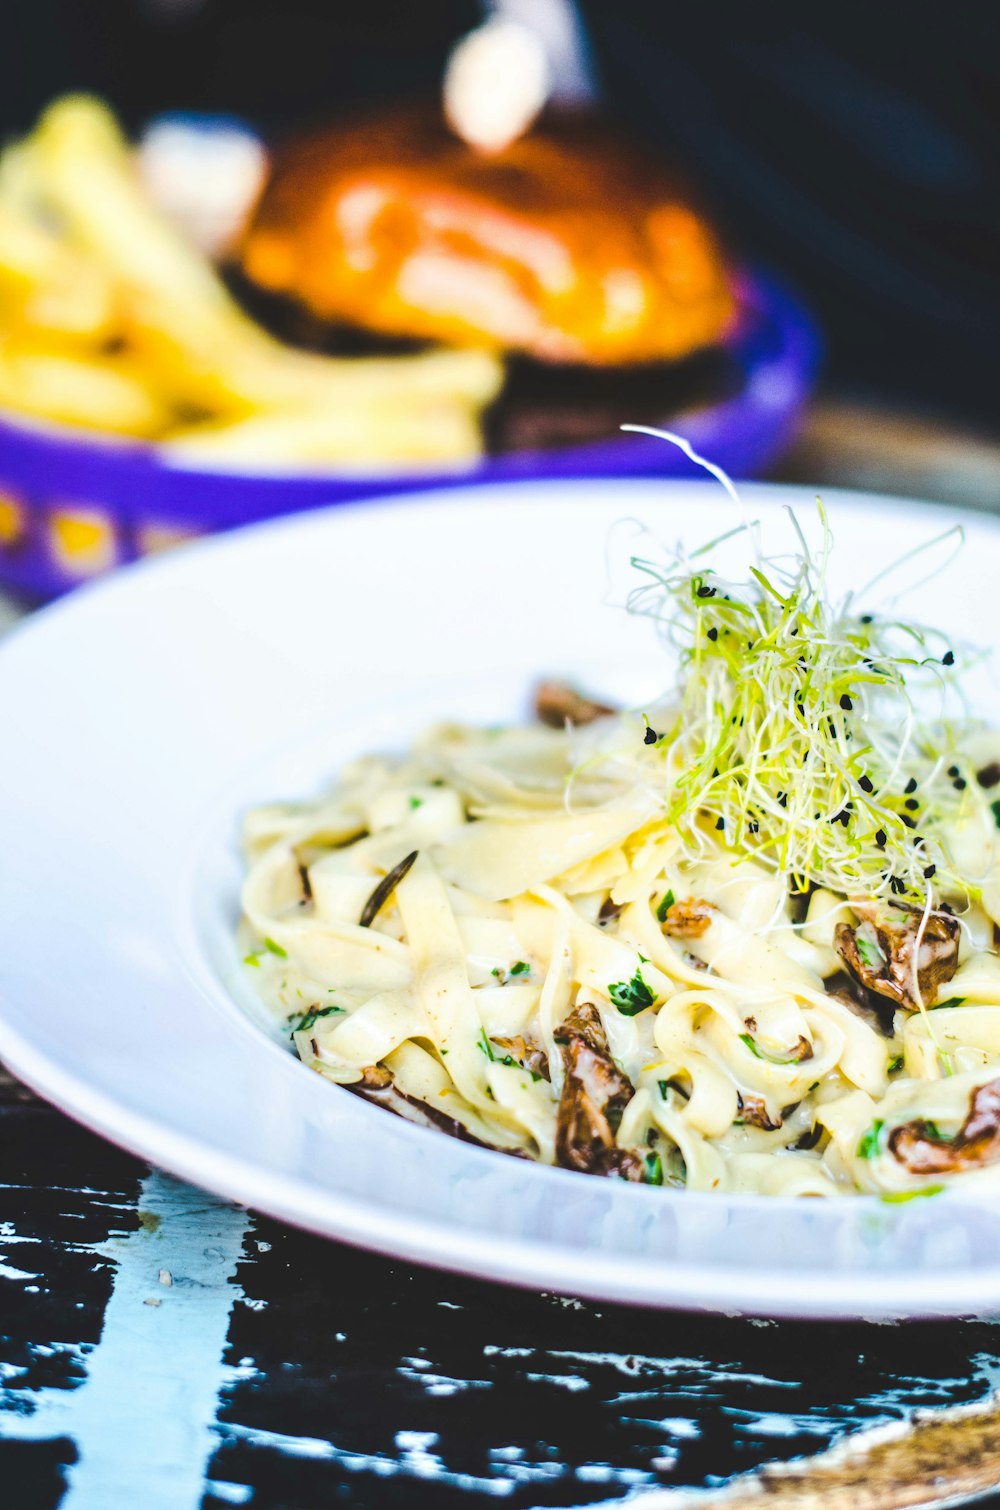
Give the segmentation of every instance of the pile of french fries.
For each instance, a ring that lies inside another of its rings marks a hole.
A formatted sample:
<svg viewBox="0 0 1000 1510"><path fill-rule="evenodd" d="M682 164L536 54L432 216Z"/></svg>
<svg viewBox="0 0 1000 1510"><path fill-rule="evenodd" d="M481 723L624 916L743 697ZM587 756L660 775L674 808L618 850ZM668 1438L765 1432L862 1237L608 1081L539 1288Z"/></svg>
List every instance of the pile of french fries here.
<svg viewBox="0 0 1000 1510"><path fill-rule="evenodd" d="M487 352L439 350L408 357L329 358L288 347L270 337L239 308L210 262L154 207L142 184L129 146L105 105L90 97L70 96L51 104L32 133L0 154L0 410L111 435L155 442L164 457L179 465L255 471L334 470L367 473L467 465L482 453L481 415L504 381L501 363Z"/></svg>

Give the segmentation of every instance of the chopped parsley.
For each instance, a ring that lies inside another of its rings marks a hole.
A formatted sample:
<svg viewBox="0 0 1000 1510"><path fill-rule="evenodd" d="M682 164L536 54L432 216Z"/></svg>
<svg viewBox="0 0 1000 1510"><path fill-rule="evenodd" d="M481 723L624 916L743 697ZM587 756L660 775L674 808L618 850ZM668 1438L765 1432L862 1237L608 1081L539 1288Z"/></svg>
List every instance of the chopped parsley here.
<svg viewBox="0 0 1000 1510"><path fill-rule="evenodd" d="M859 1141L856 1152L858 1157L866 1160L870 1160L878 1156L881 1150L881 1142L882 1134L885 1124L883 1119L876 1119L868 1130Z"/></svg>
<svg viewBox="0 0 1000 1510"><path fill-rule="evenodd" d="M512 977L529 974L531 970L531 965L523 960L517 962L510 967L509 974Z"/></svg>
<svg viewBox="0 0 1000 1510"><path fill-rule="evenodd" d="M943 1001L935 1003L931 1010L939 1010L958 1007L964 1004L967 999L963 997L952 997Z"/></svg>
<svg viewBox="0 0 1000 1510"><path fill-rule="evenodd" d="M739 1034L740 1039L756 1058L764 1062L779 1065L786 1065L800 1062L798 1056L780 1057L767 1054L759 1048L750 1033Z"/></svg>
<svg viewBox="0 0 1000 1510"><path fill-rule="evenodd" d="M492 1043L486 1034L485 1029L481 1029L477 1045L490 1062L517 1069L522 1072L527 1072L536 1083L543 1077L527 1066L522 1064L509 1053L500 1058L495 1054Z"/></svg>
<svg viewBox="0 0 1000 1510"><path fill-rule="evenodd" d="M891 1075L897 1073L903 1066L904 1062L904 1058L903 1054L896 1054L889 1060L887 1068L887 1073Z"/></svg>
<svg viewBox="0 0 1000 1510"><path fill-rule="evenodd" d="M420 808L423 804L424 799L411 795L408 800L409 809L414 811Z"/></svg>
<svg viewBox="0 0 1000 1510"><path fill-rule="evenodd" d="M334 1005L329 1005L324 1007L313 1007L303 1014L297 1024L293 1024L291 1031L292 1037L296 1032L306 1031L312 1027L318 1019L331 1015L343 1013L344 1009Z"/></svg>
<svg viewBox="0 0 1000 1510"><path fill-rule="evenodd" d="M541 1075L526 1065L523 1065L509 1053L495 1061L502 1065L515 1068L523 1072L527 1072L535 1083L542 1079Z"/></svg>
<svg viewBox="0 0 1000 1510"><path fill-rule="evenodd" d="M288 955L286 950L269 937L265 937L264 941L264 945L267 951L280 958L287 959Z"/></svg>
<svg viewBox="0 0 1000 1510"><path fill-rule="evenodd" d="M651 1185L662 1186L664 1182L664 1172L661 1157L658 1152L654 1151L645 1156L646 1177L645 1182Z"/></svg>
<svg viewBox="0 0 1000 1510"><path fill-rule="evenodd" d="M669 909L675 904L675 899L673 891L668 889L658 905L656 909L656 918L661 924L665 922Z"/></svg>
<svg viewBox="0 0 1000 1510"><path fill-rule="evenodd" d="M994 820L997 827L1000 828L1000 799L990 802L990 807L993 814Z"/></svg>
<svg viewBox="0 0 1000 1510"><path fill-rule="evenodd" d="M655 1004L656 996L642 978L641 968L637 967L635 973L629 982L620 982L609 985L608 990L609 997L623 1015L634 1016L643 1010Z"/></svg>
<svg viewBox="0 0 1000 1510"><path fill-rule="evenodd" d="M918 1198L935 1196L943 1192L945 1188L943 1184L933 1184L907 1191L884 1193L880 1198L885 1204L902 1204Z"/></svg>
<svg viewBox="0 0 1000 1510"><path fill-rule="evenodd" d="M251 952L246 955L243 962L244 964L252 967L259 968L260 961L259 954L255 952Z"/></svg>
<svg viewBox="0 0 1000 1510"><path fill-rule="evenodd" d="M870 968L875 968L885 963L885 959L877 943L863 934L857 932L855 939L858 954L863 963Z"/></svg>

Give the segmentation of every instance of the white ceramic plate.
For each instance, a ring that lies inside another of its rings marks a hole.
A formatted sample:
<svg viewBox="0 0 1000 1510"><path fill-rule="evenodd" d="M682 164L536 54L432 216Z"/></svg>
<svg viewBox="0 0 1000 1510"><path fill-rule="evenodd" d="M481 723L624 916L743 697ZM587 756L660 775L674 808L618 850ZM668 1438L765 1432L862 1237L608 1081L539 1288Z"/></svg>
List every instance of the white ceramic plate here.
<svg viewBox="0 0 1000 1510"><path fill-rule="evenodd" d="M418 1261L556 1291L656 1305L795 1316L919 1315L1000 1310L1000 1201L952 1194L895 1207L864 1198L827 1202L679 1194L533 1166L411 1126L313 1076L260 1026L233 940L240 872L236 822L247 803L315 791L350 754L403 745L427 721L444 715L494 723L521 712L537 675L560 672L633 702L661 692L671 672L651 625L608 604L607 560L619 583L640 520L662 539L697 544L730 526L739 515L715 485L607 482L462 489L405 502L337 509L236 533L132 569L37 615L0 647L0 836L0 1054L16 1073L74 1117L181 1176L313 1230ZM958 516L931 506L827 492L839 546L833 578L857 586L903 549L952 525ZM968 515L966 549L918 597L924 614L980 642L994 639L1000 569L1000 523ZM780 504L793 503L814 528L811 491L757 486L743 490L772 549L791 540ZM976 693L992 717L1000 705L992 676L981 672Z"/></svg>

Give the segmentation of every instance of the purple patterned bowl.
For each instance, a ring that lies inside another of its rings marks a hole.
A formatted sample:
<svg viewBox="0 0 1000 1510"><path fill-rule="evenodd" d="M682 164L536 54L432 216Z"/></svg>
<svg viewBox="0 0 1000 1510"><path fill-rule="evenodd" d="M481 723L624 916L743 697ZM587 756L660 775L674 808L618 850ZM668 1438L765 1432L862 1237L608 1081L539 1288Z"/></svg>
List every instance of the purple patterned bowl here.
<svg viewBox="0 0 1000 1510"><path fill-rule="evenodd" d="M53 597L110 568L183 539L313 507L470 481L623 475L689 476L694 467L680 451L653 438L631 435L558 450L524 451L485 458L472 472L351 477L334 474L259 475L183 469L165 464L151 445L105 441L51 428L35 428L0 420L0 585L32 601ZM810 392L817 367L819 344L816 330L802 307L782 286L759 272L741 274L737 282L739 316L726 347L739 379L734 395L708 407L663 417L663 423L681 431L696 450L735 476L755 476L778 456L788 442Z"/></svg>

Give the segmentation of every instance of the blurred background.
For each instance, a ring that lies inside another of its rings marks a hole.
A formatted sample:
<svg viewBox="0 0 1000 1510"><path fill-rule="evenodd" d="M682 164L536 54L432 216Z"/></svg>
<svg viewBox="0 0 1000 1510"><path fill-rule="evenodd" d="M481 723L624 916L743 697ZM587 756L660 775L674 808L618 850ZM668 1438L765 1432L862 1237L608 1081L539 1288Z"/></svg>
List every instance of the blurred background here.
<svg viewBox="0 0 1000 1510"><path fill-rule="evenodd" d="M530 139L562 112L607 122L678 181L718 242L735 284L747 271L764 280L739 293L728 333L653 370L646 359L599 390L571 363L508 342L505 399L465 398L482 409L486 452L503 474L525 475L525 457L547 452L545 467L573 474L657 469L641 449L580 455L590 441L608 440L622 417L664 423L700 414L700 440L740 472L915 491L988 507L1000 501L996 369L1000 338L1000 55L994 5L845 0L828 7L724 1L682 7L661 0L507 0L364 0L86 0L7 0L8 43L0 57L0 134L9 141L29 134L52 99L83 91L107 103L133 141L164 114L233 118L273 155L315 128L355 130L413 97L437 108L455 45L498 12L538 38L546 79L537 101L518 99L510 77L531 77L532 55L515 51L467 66L465 123L450 115L452 134L475 140L475 97L491 86ZM318 334L316 299L297 322L288 315L292 286L244 276L263 264L264 253L225 276L240 305L282 342L337 354L410 353L431 328L377 317L378 345ZM283 455L258 458L259 423L246 442L245 412L209 411L186 398L176 402L171 428L148 428L144 438L169 439L190 467L275 476ZM165 495L146 541L195 531L204 508L216 509L220 526L275 509L274 494L222 498L216 485L211 502L195 501L188 520ZM355 458L309 454L308 445L289 469L333 476L357 470ZM198 179L197 153L166 143L162 182ZM36 559L19 581L40 595L66 586L65 562L46 576ZM131 536L100 557L105 563L145 548ZM504 209L526 218L535 183ZM0 482L17 445L0 433ZM116 359L134 340L128 331L106 348ZM121 507L114 478L104 483L113 512ZM73 420L40 404L34 419ZM157 487L142 473L140 492L152 499ZM10 473L8 496L18 506L18 478ZM16 405L19 383L10 378L6 403Z"/></svg>

